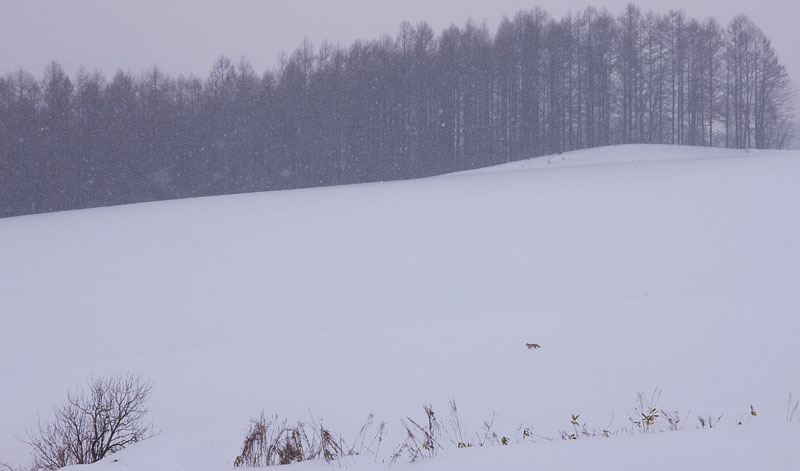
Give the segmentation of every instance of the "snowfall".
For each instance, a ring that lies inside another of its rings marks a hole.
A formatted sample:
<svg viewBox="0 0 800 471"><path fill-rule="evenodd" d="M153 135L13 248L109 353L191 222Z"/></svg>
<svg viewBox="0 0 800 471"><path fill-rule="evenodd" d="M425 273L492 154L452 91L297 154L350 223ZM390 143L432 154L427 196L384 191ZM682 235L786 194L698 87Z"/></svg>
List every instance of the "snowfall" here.
<svg viewBox="0 0 800 471"><path fill-rule="evenodd" d="M608 147L533 159L492 168L417 180L182 200L0 219L0 462L22 467L32 460L26 434L91 377L130 372L151 379L154 391L148 406L159 435L121 451L96 464L71 468L89 471L231 471L252 418L263 412L295 420L322 418L326 427L351 438L372 413L388 430L379 454L293 464L288 470L402 470L461 471L533 469L800 470L800 412L791 417L790 394L800 399L800 151L748 151L641 145ZM401 419L423 420L423 404L430 404L444 419L451 400L456 400L465 434L475 438L491 416L498 436L514 437L522 424L533 433L506 446L447 447L432 459L388 461L405 436ZM598 430L633 430L638 392L649 398L658 391L656 408L679 413L681 430L561 440L561 431L572 431L571 418ZM712 417L714 428L702 427L698 417Z"/></svg>

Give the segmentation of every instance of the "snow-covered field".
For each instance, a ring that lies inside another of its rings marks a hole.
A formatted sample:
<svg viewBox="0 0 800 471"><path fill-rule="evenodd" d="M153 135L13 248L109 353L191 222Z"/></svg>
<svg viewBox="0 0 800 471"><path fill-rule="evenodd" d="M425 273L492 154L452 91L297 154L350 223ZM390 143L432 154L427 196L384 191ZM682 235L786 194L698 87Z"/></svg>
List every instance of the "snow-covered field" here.
<svg viewBox="0 0 800 471"><path fill-rule="evenodd" d="M434 460L395 467L424 470L545 469L753 469L800 469L800 421L786 423L788 394L800 395L800 210L800 151L765 152L654 146L621 146L569 153L478 171L412 181L197 199L0 219L0 460L21 465L30 459L24 433L91 375L134 371L153 379L152 417L162 434L87 469L166 470L222 470L232 467L250 418L263 411L294 419L322 417L329 428L353 436L370 412L387 421L386 454L402 441L401 417L421 418L423 402L445 414L449 399L457 399L465 430L477 431L493 411L498 433L512 435L520 424L532 424L536 442L504 447L448 451ZM570 426L570 413L598 429L626 427L638 393L657 389L663 391L658 406L679 411L688 423L682 432L573 441L548 441ZM696 430L698 415L724 415L720 429ZM385 469L370 456L343 464L354 469ZM326 469L323 463L303 463L293 469ZM526 350L525 342L539 343L542 349Z"/></svg>

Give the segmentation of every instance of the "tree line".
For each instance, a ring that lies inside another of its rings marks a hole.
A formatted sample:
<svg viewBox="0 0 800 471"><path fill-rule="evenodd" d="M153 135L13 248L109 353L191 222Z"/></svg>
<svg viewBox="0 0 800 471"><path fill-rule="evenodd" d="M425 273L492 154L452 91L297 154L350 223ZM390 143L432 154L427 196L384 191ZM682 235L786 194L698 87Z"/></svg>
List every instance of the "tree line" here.
<svg viewBox="0 0 800 471"><path fill-rule="evenodd" d="M140 75L119 71L110 78L82 69L72 79L56 61L48 65L40 80L22 69L0 78L0 217L6 216L174 198L412 178L489 165L565 151L621 143L658 143L741 148L781 148L789 145L794 127L790 79L767 37L747 16L737 16L724 28L713 19L695 20L681 11L645 12L631 4L619 15L591 8L556 19L540 9L524 11L504 20L493 34L483 22L450 27L437 35L428 24L402 24L397 35L345 46L323 43L317 50L307 41L270 71L259 75L247 61L219 57L205 81L193 76L172 78L155 66Z"/></svg>

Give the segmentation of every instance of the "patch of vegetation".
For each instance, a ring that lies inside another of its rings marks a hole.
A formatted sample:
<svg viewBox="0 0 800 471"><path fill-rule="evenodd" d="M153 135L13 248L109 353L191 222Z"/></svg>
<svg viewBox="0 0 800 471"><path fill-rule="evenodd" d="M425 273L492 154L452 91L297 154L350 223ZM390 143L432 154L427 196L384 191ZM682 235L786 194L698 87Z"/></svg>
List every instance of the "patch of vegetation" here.
<svg viewBox="0 0 800 471"><path fill-rule="evenodd" d="M93 463L130 445L152 437L154 433L152 423L148 419L147 403L152 393L152 383L132 374L92 379L88 382L85 389L75 393L69 393L65 402L55 408L52 419L39 422L36 430L28 433L28 444L32 447L33 461L32 470L54 470L71 465Z"/></svg>
<svg viewBox="0 0 800 471"><path fill-rule="evenodd" d="M334 432L323 425L323 421L313 418L308 422L299 421L292 423L275 415L268 418L262 413L259 417L252 419L241 452L234 462L234 466L258 467L296 463L309 460L323 459L329 463L345 456L352 456L366 454L378 455L385 431L385 423L381 422L375 427L374 416L370 415L350 446L340 434Z"/></svg>

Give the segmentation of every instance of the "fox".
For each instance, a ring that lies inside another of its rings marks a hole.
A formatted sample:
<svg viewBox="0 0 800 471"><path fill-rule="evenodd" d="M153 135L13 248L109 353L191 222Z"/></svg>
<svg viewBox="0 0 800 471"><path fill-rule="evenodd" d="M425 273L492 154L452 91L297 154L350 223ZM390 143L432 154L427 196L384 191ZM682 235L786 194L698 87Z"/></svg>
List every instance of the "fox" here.
<svg viewBox="0 0 800 471"><path fill-rule="evenodd" d="M540 347L540 345L535 343L526 343L526 347L529 349L539 349Z"/></svg>

